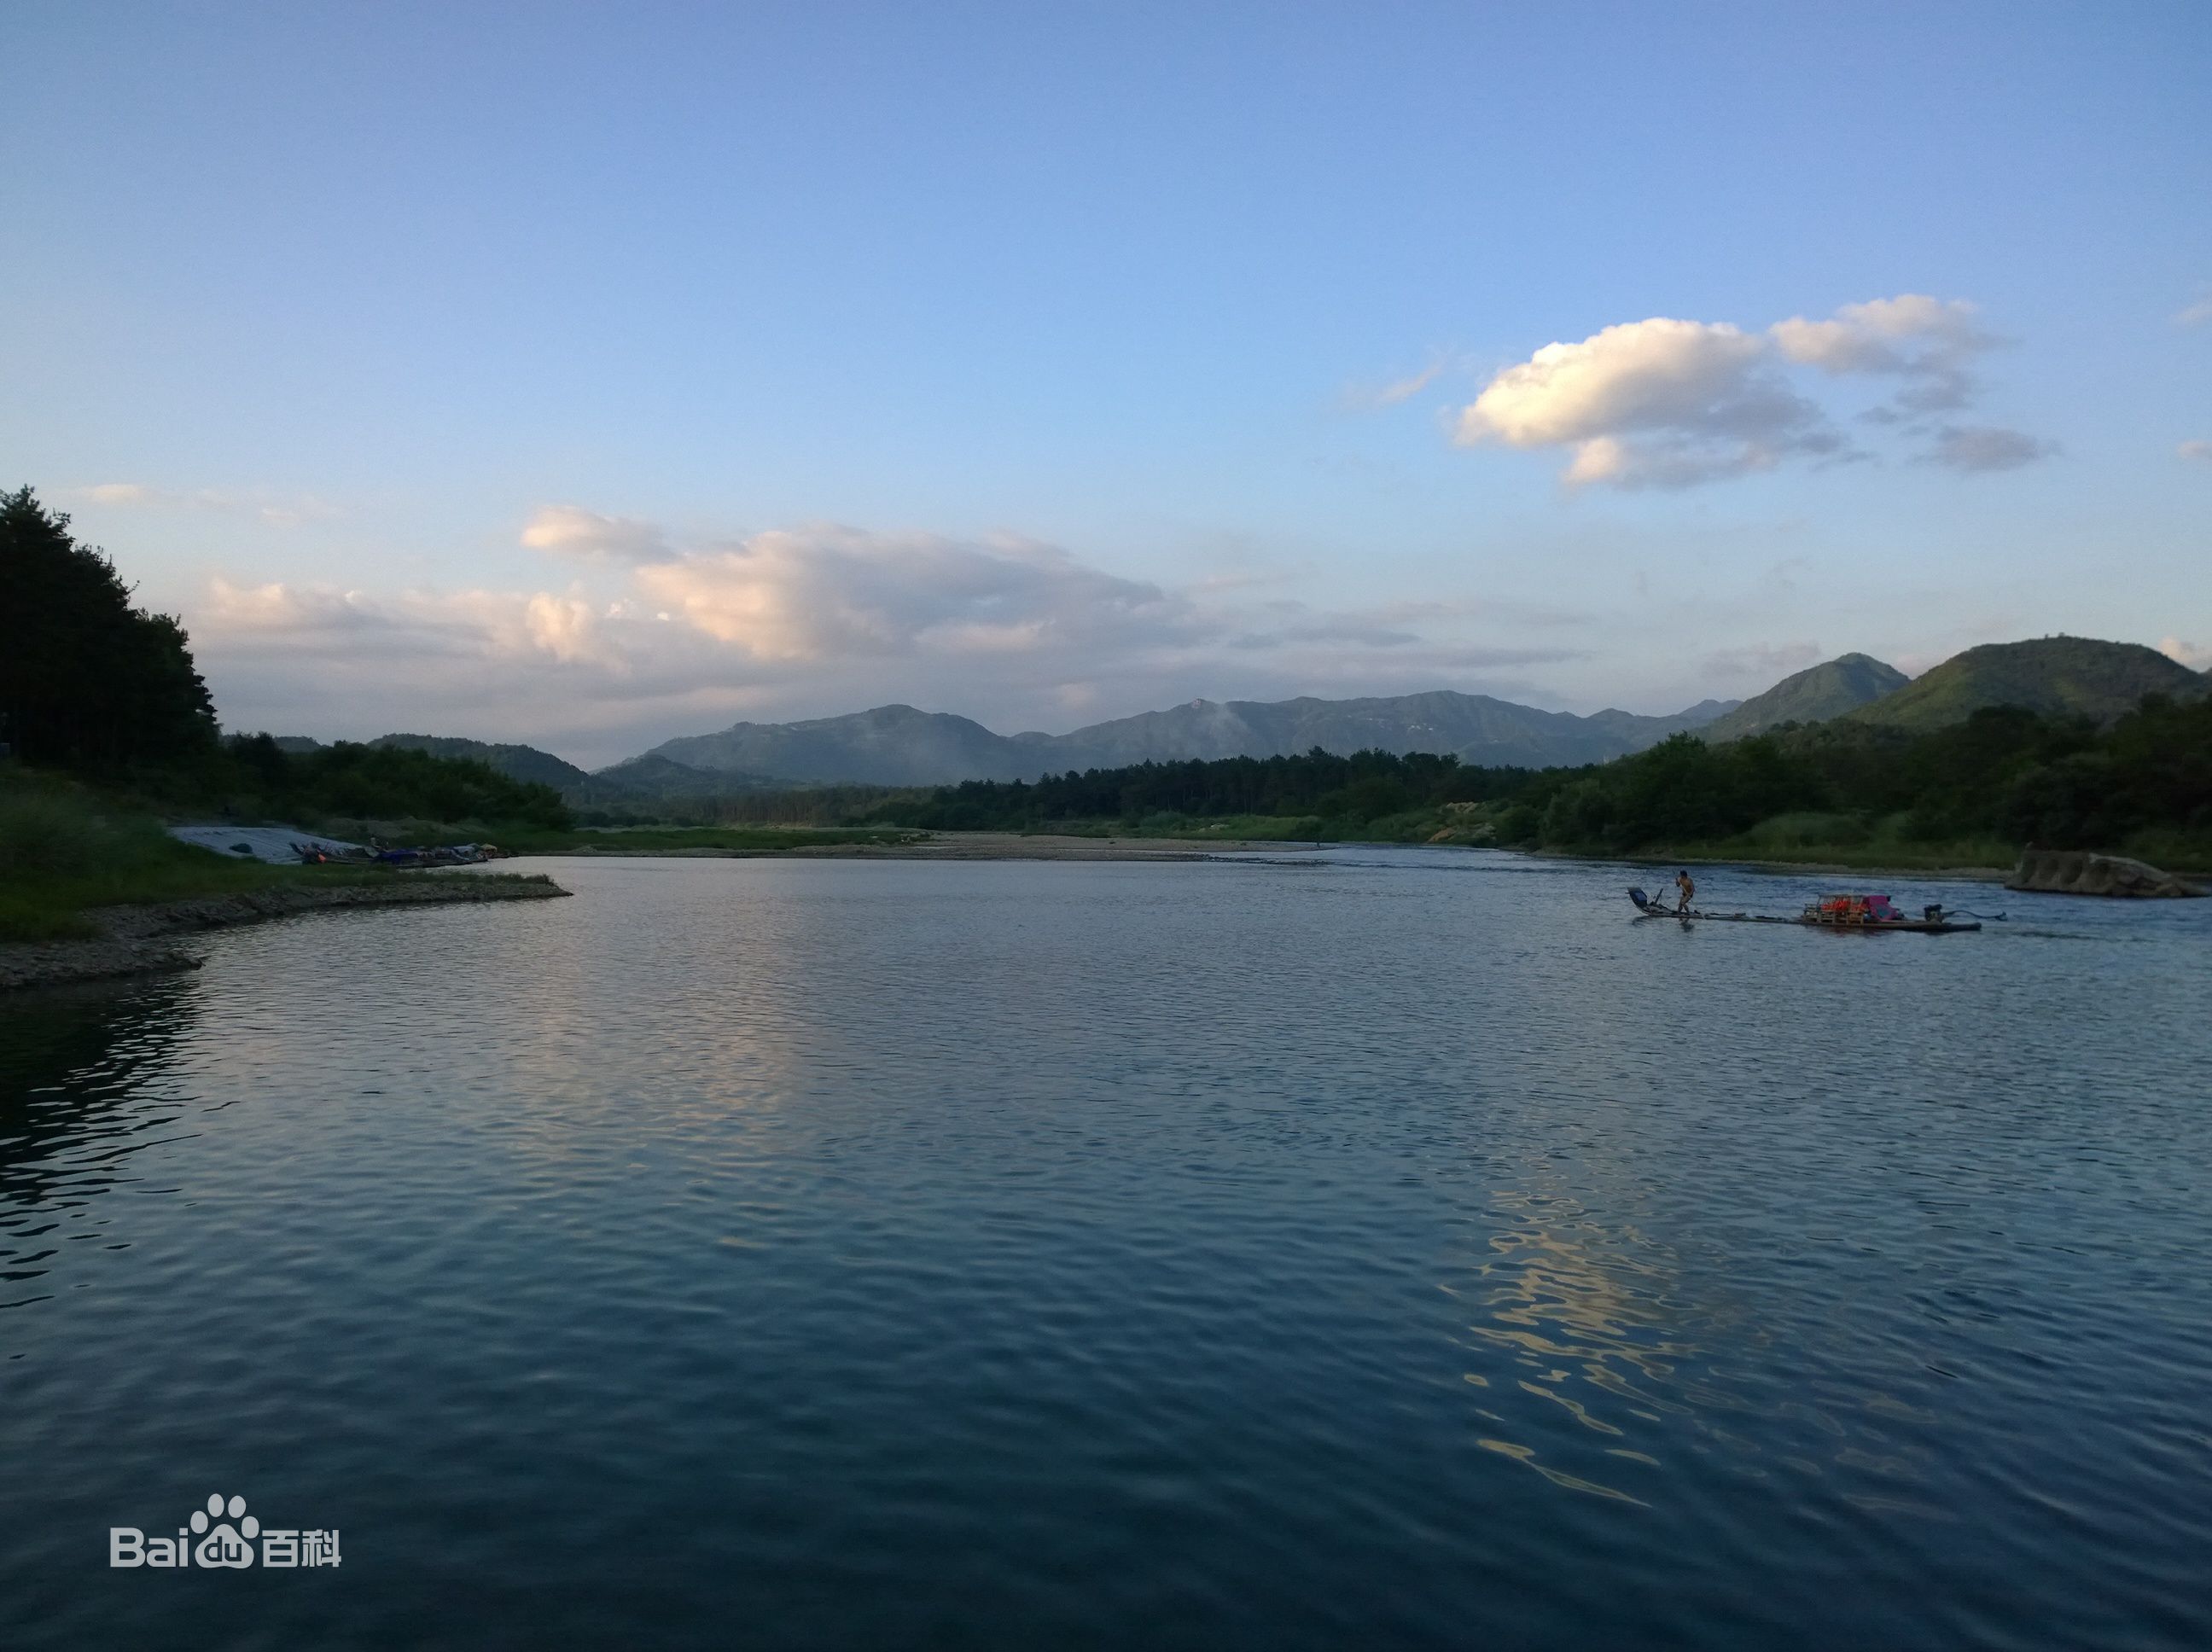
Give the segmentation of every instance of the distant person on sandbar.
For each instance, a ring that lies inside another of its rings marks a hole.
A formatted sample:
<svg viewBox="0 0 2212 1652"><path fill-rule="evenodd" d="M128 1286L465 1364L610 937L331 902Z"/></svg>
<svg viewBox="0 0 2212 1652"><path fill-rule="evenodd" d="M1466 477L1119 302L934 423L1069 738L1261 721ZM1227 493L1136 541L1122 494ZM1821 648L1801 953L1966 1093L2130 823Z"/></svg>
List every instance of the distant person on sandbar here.
<svg viewBox="0 0 2212 1652"><path fill-rule="evenodd" d="M1695 887L1693 881L1686 869L1679 872L1676 881L1679 893L1677 913L1686 914L1690 911Z"/></svg>

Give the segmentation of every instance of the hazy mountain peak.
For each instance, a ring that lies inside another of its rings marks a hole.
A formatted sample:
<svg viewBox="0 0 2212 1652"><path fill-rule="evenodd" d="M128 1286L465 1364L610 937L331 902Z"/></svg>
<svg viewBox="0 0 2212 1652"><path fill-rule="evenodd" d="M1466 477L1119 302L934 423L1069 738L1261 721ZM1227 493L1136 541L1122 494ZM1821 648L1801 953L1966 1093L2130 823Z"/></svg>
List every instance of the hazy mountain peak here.
<svg viewBox="0 0 2212 1652"><path fill-rule="evenodd" d="M1746 738L1786 723L1821 721L1850 713L1901 689L1910 680L1898 669L1861 653L1850 653L1801 671L1708 723L1703 732L1707 741L1716 743Z"/></svg>

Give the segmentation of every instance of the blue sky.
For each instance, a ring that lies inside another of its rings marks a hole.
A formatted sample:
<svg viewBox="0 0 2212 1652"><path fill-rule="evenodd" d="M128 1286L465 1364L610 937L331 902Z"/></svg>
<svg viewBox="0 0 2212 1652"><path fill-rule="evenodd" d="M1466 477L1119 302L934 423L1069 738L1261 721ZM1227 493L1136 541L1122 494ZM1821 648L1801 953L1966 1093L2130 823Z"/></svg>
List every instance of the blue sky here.
<svg viewBox="0 0 2212 1652"><path fill-rule="evenodd" d="M189 625L228 723L337 736L407 728L529 740L593 762L733 720L827 714L892 700L1049 730L1183 700L1465 688L1578 711L1747 695L1811 659L1857 648L1917 670L1971 643L2063 630L2145 641L2212 661L2212 9L2199 4L1908 7L100 5L77 1L0 12L0 455Z"/></svg>

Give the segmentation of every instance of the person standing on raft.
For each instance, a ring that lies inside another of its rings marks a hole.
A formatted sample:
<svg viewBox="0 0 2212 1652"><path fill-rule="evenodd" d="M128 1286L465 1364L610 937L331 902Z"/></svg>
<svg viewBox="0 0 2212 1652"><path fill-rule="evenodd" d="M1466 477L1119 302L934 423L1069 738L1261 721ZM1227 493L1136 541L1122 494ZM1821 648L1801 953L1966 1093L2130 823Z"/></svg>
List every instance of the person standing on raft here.
<svg viewBox="0 0 2212 1652"><path fill-rule="evenodd" d="M1677 914L1686 914L1690 911L1695 887L1693 881L1686 869L1679 872L1676 881L1679 893Z"/></svg>

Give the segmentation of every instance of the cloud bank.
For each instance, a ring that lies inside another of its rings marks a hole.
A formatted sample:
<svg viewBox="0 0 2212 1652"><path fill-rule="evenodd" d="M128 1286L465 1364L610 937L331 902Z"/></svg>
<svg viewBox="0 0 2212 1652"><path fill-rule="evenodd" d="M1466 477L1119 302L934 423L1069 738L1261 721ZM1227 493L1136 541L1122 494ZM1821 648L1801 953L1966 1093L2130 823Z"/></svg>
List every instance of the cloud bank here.
<svg viewBox="0 0 2212 1652"><path fill-rule="evenodd" d="M1063 653L1078 654L1197 641L1206 629L1188 599L1089 568L1058 547L1012 539L986 545L917 533L886 535L825 526L762 533L733 545L676 556L637 570L641 592L707 635L762 660L806 661L933 653L954 655Z"/></svg>
<svg viewBox="0 0 2212 1652"><path fill-rule="evenodd" d="M821 714L895 701L968 711L1012 732L1048 708L1136 709L1224 690L1224 665L1234 661L1231 690L1273 698L1296 692L1399 692L1449 683L1511 695L1532 693L1520 670L1585 656L1574 636L1588 616L1470 603L1401 604L1362 611L1319 609L1236 584L1170 588L1107 573L1060 547L1011 536L980 540L816 524L680 548L657 525L561 506L537 512L520 538L575 574L556 589L411 591L386 594L291 584L213 583L208 601L187 616L227 719L234 725L358 736L402 726L526 738L590 761L611 761L665 736L739 718Z"/></svg>
<svg viewBox="0 0 2212 1652"><path fill-rule="evenodd" d="M1875 426L1897 426L1922 443L1917 458L1962 471L2007 469L2047 456L2052 446L2023 433L1993 427L1929 426L1929 418L1971 406L1981 391L1978 361L2003 342L1979 327L1972 304L1910 294L1843 307L1825 320L1793 317L1758 332L1729 323L1655 318L1610 326L1577 343L1553 343L1497 373L1458 416L1454 438L1461 446L1567 450L1562 480L1571 487L1680 488L1767 470L1792 459L1826 460L1862 456L1832 414L1807 392L1793 373L1888 383L1887 393L1860 416Z"/></svg>

